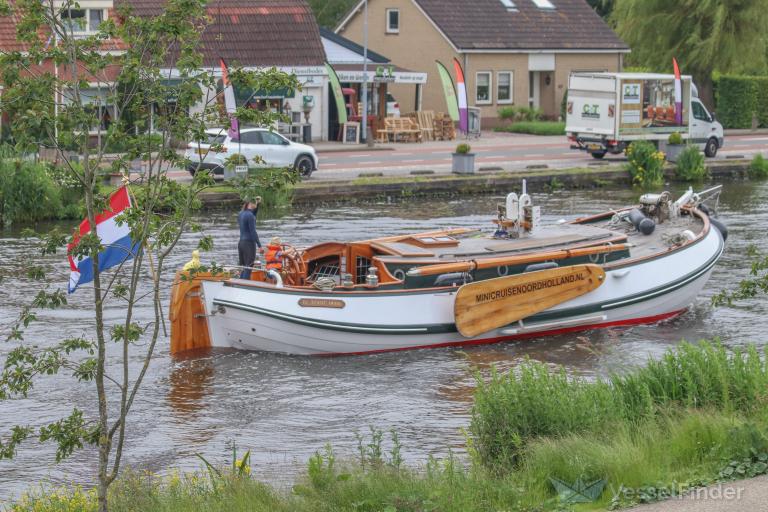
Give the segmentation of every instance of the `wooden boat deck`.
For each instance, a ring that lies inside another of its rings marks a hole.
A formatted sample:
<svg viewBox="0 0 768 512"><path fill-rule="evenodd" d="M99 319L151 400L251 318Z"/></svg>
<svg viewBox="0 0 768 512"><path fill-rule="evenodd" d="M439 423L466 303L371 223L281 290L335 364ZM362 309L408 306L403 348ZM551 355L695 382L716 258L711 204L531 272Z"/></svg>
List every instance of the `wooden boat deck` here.
<svg viewBox="0 0 768 512"><path fill-rule="evenodd" d="M546 226L531 234L519 239L496 239L480 232L461 234L451 238L453 244L437 244L433 247L419 243L418 239L373 242L371 246L383 253L376 257L386 264L403 260L442 261L449 261L532 253L546 251L596 246L607 244L630 243L632 257L642 257L665 251L670 247L668 240L686 230L690 230L697 235L703 227L702 221L694 216L683 216L657 225L655 231L650 235L644 235L636 231L632 225L626 222L614 225L609 222L590 224L560 224Z"/></svg>

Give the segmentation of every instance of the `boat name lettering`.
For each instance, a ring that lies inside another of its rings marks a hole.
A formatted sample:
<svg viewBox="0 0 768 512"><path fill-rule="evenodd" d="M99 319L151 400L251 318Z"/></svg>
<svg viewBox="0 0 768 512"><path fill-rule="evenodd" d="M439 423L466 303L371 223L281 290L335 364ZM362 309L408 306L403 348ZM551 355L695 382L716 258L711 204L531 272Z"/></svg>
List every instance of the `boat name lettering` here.
<svg viewBox="0 0 768 512"><path fill-rule="evenodd" d="M586 280L587 278L582 272L573 274L516 285L485 293L477 294L475 299L477 304L485 303L502 299L509 297L533 292L538 290L551 288Z"/></svg>
<svg viewBox="0 0 768 512"><path fill-rule="evenodd" d="M339 309L343 309L345 306L345 302L341 300L329 299L317 299L303 298L298 301L299 306L304 307L332 308Z"/></svg>

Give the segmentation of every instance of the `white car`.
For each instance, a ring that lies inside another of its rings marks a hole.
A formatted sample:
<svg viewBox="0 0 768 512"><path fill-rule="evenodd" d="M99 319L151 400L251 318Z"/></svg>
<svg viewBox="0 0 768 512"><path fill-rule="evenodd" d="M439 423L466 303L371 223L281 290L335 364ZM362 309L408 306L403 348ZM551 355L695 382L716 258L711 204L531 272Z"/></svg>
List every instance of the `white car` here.
<svg viewBox="0 0 768 512"><path fill-rule="evenodd" d="M393 96L388 92L386 96L387 104L387 116L400 117L401 115L400 108L399 104Z"/></svg>
<svg viewBox="0 0 768 512"><path fill-rule="evenodd" d="M302 177L308 178L318 167L318 159L315 149L308 145L292 142L276 132L261 128L245 128L241 130L239 140L231 138L225 128L206 129L207 141L188 143L185 156L189 161L188 170L193 176L198 169L211 170L216 174L223 174L226 158L234 154L241 154L246 157L249 166L265 168L280 167L292 167L298 170ZM260 157L258 163L253 159Z"/></svg>

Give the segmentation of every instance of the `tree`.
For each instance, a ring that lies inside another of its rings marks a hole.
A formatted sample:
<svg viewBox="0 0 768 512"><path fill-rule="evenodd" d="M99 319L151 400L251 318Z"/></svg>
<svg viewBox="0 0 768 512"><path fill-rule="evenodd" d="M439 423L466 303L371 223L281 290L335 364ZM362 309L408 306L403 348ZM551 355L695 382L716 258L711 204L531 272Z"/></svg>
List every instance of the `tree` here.
<svg viewBox="0 0 768 512"><path fill-rule="evenodd" d="M318 24L324 27L332 29L336 27L341 22L344 15L356 4L358 0L309 0L309 4L313 11L317 20Z"/></svg>
<svg viewBox="0 0 768 512"><path fill-rule="evenodd" d="M613 8L614 0L587 0L587 2L601 17L606 18L611 14Z"/></svg>
<svg viewBox="0 0 768 512"><path fill-rule="evenodd" d="M612 19L618 33L633 49L627 60L629 64L648 67L659 72L671 72L673 57L677 58L683 73L692 74L698 86L701 97L708 105L713 106L713 72L726 73L765 69L766 58L765 29L768 24L768 0L682 0L674 2L663 0L615 0Z"/></svg>
<svg viewBox="0 0 768 512"><path fill-rule="evenodd" d="M135 17L124 3L92 33L85 33L70 12L80 8L73 0L18 0L2 6L2 16L15 16L20 50L0 53L0 73L3 83L0 111L14 113L12 133L17 149L29 151L45 145L56 152L63 173L82 184L84 207L90 230L79 238L54 232L40 236L44 254L56 253L68 241L71 255L92 258L93 286L90 292L94 320L85 336L58 341L26 339L39 310L66 305L66 294L48 285L28 306L22 307L17 320L0 329L13 348L7 355L0 374L0 401L26 395L38 380L48 375L66 373L79 381L93 384L94 410L73 409L69 416L45 425L17 425L0 442L0 458L12 458L25 440L36 435L41 442L54 442L57 462L87 444L98 448L98 510L107 511L107 490L119 474L131 407L137 397L164 324L160 280L167 258L185 232L198 229L191 218L198 193L211 184L211 176L198 171L191 186L183 187L167 178L168 169L189 164L172 146L172 141L206 141L205 126L222 122L214 73L204 69L199 39L208 21L205 0L168 0L156 16ZM111 191L101 185L104 172L120 174L135 189L134 207L117 217L117 223L129 225L132 242L142 249L111 271L99 271L99 255L104 249L96 231L96 216L106 209ZM234 67L230 73L232 81L256 90L301 89L295 76L273 70L248 71ZM236 113L241 122L271 127L279 115L241 108ZM143 326L135 320L135 311L143 306L155 311L153 321ZM105 319L105 307L119 303L122 315L118 322ZM125 152L114 162L106 161L106 150L119 144ZM142 162L143 174L132 184L129 168L137 160ZM108 364L106 353L111 343L119 346L118 360ZM31 264L25 271L31 276L44 279L46 271ZM137 374L129 375L129 357L143 361ZM200 248L210 248L210 239L201 237Z"/></svg>

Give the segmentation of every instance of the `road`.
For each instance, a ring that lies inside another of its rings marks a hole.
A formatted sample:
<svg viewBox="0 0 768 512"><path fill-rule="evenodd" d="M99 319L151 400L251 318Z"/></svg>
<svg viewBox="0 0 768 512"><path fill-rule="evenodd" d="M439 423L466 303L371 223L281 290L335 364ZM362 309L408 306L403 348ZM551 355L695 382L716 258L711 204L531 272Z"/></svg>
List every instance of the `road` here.
<svg viewBox="0 0 768 512"><path fill-rule="evenodd" d="M320 170L313 175L313 179L353 179L361 173L381 172L387 175L401 175L420 170L431 170L437 173L450 172L451 154L457 141L444 142L429 142L421 144L389 144L378 146L385 148L389 146L392 150L333 151L332 146L326 151L320 144ZM584 152L569 149L570 143L563 136L547 137L490 133L484 133L481 138L470 142L476 157L476 166L480 171L484 168L495 168L509 171L525 169L530 166L547 165L551 168L583 167L596 161ZM736 135L726 137L726 146L717 154L719 159L741 155L748 157L760 152L768 152L768 135ZM621 162L627 160L621 155L610 155L605 157L605 162Z"/></svg>
<svg viewBox="0 0 768 512"><path fill-rule="evenodd" d="M422 143L401 143L379 144L372 148L361 146L346 146L336 143L319 143L315 145L319 155L320 167L312 176L312 180L351 180L363 175L380 173L386 176L408 175L415 172L422 172L439 174L451 172L451 154L459 141L434 141ZM552 169L583 167L600 163L584 152L569 149L570 145L565 136L536 136L489 132L483 132L482 137L468 141L476 155L476 167L477 171L490 170L517 171L536 166L547 166ZM726 145L718 153L717 159L733 158L739 156L748 157L761 152L768 156L768 132L759 134L726 135ZM169 173L174 179L185 180L191 178L185 170L175 170ZM601 162L616 163L625 162L623 155L608 155Z"/></svg>

